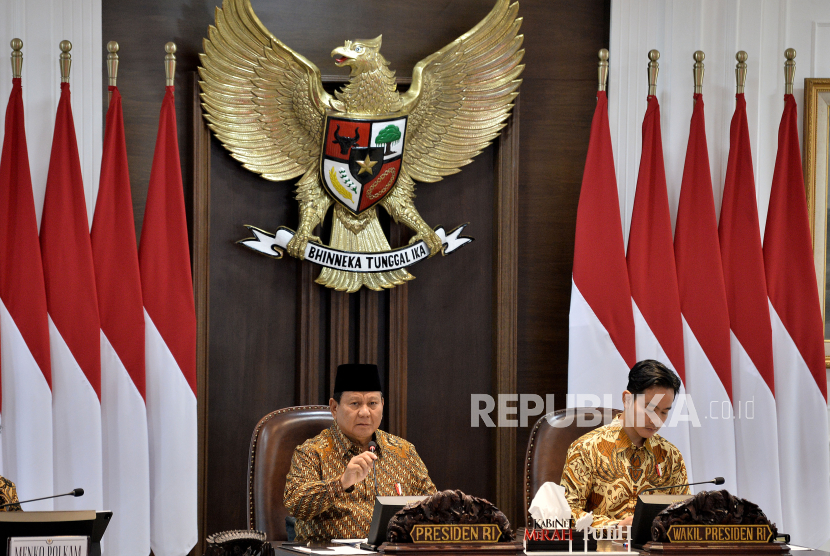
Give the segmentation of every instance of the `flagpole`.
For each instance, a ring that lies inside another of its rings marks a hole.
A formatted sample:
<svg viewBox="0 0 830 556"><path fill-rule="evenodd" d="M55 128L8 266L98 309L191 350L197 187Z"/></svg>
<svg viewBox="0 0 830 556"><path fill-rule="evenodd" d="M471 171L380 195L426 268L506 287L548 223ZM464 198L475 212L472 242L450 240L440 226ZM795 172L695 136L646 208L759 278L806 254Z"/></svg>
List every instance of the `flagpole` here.
<svg viewBox="0 0 830 556"><path fill-rule="evenodd" d="M693 67L694 87L694 94L702 94L702 90L704 73L704 65L703 60L705 59L705 55L703 51L698 50L692 55L695 62Z"/></svg>
<svg viewBox="0 0 830 556"><path fill-rule="evenodd" d="M609 68L609 50L604 48L598 52L599 61L598 66L598 91L602 92L606 91Z"/></svg>
<svg viewBox="0 0 830 556"><path fill-rule="evenodd" d="M749 57L745 51L741 50L736 53L736 59L738 62L736 66L736 94L743 94L745 91L745 86L747 75L747 66L746 61Z"/></svg>
<svg viewBox="0 0 830 556"><path fill-rule="evenodd" d="M785 77L785 94L793 95L793 89L796 61L795 63L796 50L792 48L785 49L785 56L786 60L784 69Z"/></svg>
<svg viewBox="0 0 830 556"><path fill-rule="evenodd" d="M22 40L18 38L13 38L10 45L13 50L11 54L11 61L13 78L18 79L22 77L22 68L23 56L21 51L23 46Z"/></svg>
<svg viewBox="0 0 830 556"><path fill-rule="evenodd" d="M778 458L770 457L770 453L778 453L778 431L772 341L772 331L761 241L756 192L745 95L747 52L739 51L736 55L736 104L730 127L730 145L723 191L719 228L720 243L726 289L730 314L733 390L738 495L759 505L771 520L780 523L782 518L781 493L781 476ZM746 412L752 402L752 419Z"/></svg>
<svg viewBox="0 0 830 556"><path fill-rule="evenodd" d="M87 207L84 198L83 178L71 105L70 77L72 43L65 40L60 42L60 97L57 109L40 229L40 241L48 311L53 393L53 433L54 485L81 484L86 492L84 499L56 499L54 506L60 510L103 507L103 483L100 350L101 338L94 270L90 243Z"/></svg>
<svg viewBox="0 0 830 556"><path fill-rule="evenodd" d="M824 333L815 274L814 259L805 194L796 102L793 92L796 51L788 47L784 54L785 95L778 133L778 145L770 191L769 205L763 239L763 255L772 329L772 341L780 480L775 482L780 486L782 518L779 526L805 547L818 547L827 542L830 519L830 454L826 448L828 440L826 370L823 341Z"/></svg>
<svg viewBox="0 0 830 556"><path fill-rule="evenodd" d="M69 83L69 78L71 66L71 56L70 52L72 48L71 42L67 40L60 41L60 47L61 53L59 59L61 78L61 83Z"/></svg>
<svg viewBox="0 0 830 556"><path fill-rule="evenodd" d="M162 102L139 250L139 264L145 313L146 369L146 397L150 450L151 506L151 549L155 555L170 556L186 554L197 544L199 536L198 509L198 433L196 387L196 323L186 217L178 143L174 93L176 44L169 42L165 45L165 94Z"/></svg>
<svg viewBox="0 0 830 556"><path fill-rule="evenodd" d="M107 57L108 83L109 87L116 87L119 59L118 52L120 48L118 43L115 41L111 41L107 43L107 49L109 53ZM108 104L111 102L112 92L108 90Z"/></svg>
<svg viewBox="0 0 830 556"><path fill-rule="evenodd" d="M171 41L165 44L165 63L166 87L174 86L176 62L175 51L176 53L177 48L175 43Z"/></svg>
<svg viewBox="0 0 830 556"><path fill-rule="evenodd" d="M659 70L659 64L657 61L660 57L660 51L653 49L648 52L648 57L650 61L648 64L648 96L656 96L656 87Z"/></svg>
<svg viewBox="0 0 830 556"><path fill-rule="evenodd" d="M638 360L652 359L660 361L675 371L682 382L677 399L686 402L686 380L683 327L674 253L671 215L667 190L660 124L660 109L656 91L660 54L656 49L648 52L648 78L649 84L647 106L642 125L642 147L628 242L627 259L634 315L636 356ZM671 426L663 429L660 434L673 444L687 460L691 457L688 421L677 417L691 414L675 409L675 419ZM694 482L692 469L687 467L688 482Z"/></svg>
<svg viewBox="0 0 830 556"><path fill-rule="evenodd" d="M23 41L15 37L10 43L13 81L5 116L5 134L0 157L0 222L4 223L0 237L0 296L0 343L2 347L2 432L0 445L3 461L3 475L14 479L20 499L39 497L52 493L54 484L52 411L53 403L47 308L41 255L25 132L22 86ZM50 500L35 502L35 510L52 510L55 504Z"/></svg>
<svg viewBox="0 0 830 556"><path fill-rule="evenodd" d="M101 404L104 475L104 507L115 512L108 528L106 551L125 556L145 556L151 553L151 502L150 469L146 395L146 332L135 230L128 223L134 222L121 97L116 81L119 62L119 44L111 40L106 44L109 100L103 145L99 187L91 232L91 240L101 328ZM155 554L170 554L156 549Z"/></svg>
<svg viewBox="0 0 830 556"><path fill-rule="evenodd" d="M590 402L586 396L596 396L595 400L610 399L625 388L629 369L636 362L635 327L624 244L609 122L606 91L609 51L603 48L598 53L598 75L597 103L591 125L591 131L578 205L574 238L574 252L568 338L568 406L612 404L609 402Z"/></svg>

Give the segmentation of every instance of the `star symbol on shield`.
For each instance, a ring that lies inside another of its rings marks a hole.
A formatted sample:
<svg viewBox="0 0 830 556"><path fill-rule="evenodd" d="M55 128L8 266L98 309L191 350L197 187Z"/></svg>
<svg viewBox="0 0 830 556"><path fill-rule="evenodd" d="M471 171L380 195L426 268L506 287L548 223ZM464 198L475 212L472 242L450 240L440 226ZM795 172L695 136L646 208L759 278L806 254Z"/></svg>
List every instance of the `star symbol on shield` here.
<svg viewBox="0 0 830 556"><path fill-rule="evenodd" d="M357 161L357 163L361 168L357 175L359 175L364 173L368 173L373 176L373 168L377 163L377 161L372 161L368 154L364 161Z"/></svg>

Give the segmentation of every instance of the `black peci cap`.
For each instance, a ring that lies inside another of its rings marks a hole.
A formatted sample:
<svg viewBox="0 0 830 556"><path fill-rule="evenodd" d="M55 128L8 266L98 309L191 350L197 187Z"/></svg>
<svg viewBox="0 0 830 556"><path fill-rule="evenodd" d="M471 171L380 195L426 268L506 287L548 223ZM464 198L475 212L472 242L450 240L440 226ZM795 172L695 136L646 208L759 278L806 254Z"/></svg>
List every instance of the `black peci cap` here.
<svg viewBox="0 0 830 556"><path fill-rule="evenodd" d="M373 364L342 364L338 366L334 386L333 393L341 393L347 391L367 392L382 391L379 373L377 365Z"/></svg>

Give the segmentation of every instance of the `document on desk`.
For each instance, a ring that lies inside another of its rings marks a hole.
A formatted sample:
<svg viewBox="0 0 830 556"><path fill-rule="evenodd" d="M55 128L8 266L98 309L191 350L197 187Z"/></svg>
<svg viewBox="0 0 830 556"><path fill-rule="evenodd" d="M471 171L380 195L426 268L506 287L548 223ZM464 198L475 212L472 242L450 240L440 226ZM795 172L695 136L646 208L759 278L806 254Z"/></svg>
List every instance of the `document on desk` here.
<svg viewBox="0 0 830 556"><path fill-rule="evenodd" d="M345 545L354 547L358 547L360 544L368 542L368 538L363 538L359 539L331 539L331 543L335 545Z"/></svg>
<svg viewBox="0 0 830 556"><path fill-rule="evenodd" d="M314 547L298 546L283 546L281 548L305 554L309 554L317 556L334 556L357 555L374 555L378 553L349 546Z"/></svg>

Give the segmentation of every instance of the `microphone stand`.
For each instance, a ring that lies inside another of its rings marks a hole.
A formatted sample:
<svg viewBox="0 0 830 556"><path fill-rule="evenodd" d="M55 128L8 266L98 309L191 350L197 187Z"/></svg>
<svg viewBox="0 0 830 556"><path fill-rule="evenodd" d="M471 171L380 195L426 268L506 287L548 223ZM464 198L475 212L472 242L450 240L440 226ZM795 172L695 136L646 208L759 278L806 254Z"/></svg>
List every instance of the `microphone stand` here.
<svg viewBox="0 0 830 556"><path fill-rule="evenodd" d="M376 497L379 496L378 490L377 479L377 469L376 467L377 459L374 465L373 463L372 472L374 480L375 493ZM377 444L373 441L369 443L369 451L377 456Z"/></svg>
<svg viewBox="0 0 830 556"><path fill-rule="evenodd" d="M31 502L49 499L66 496L71 496L78 497L83 495L84 493L83 489L78 488L70 492L62 494L55 495L33 499L22 501L14 502L10 502L0 505L0 509L4 509L7 507L12 506L19 505Z"/></svg>
<svg viewBox="0 0 830 556"><path fill-rule="evenodd" d="M712 484L719 485L724 484L725 480L721 477L717 477L713 480L686 484L676 485L670 485L659 487L655 487L647 489L639 493L639 495L642 495L652 491L683 487L704 484Z"/></svg>

